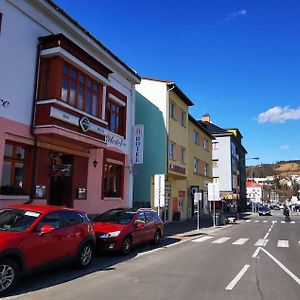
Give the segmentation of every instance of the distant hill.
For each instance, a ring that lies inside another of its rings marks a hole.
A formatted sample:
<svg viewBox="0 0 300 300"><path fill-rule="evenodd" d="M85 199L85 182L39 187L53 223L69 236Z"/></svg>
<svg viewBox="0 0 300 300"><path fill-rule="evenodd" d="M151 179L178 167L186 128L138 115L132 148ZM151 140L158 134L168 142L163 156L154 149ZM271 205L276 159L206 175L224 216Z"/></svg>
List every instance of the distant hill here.
<svg viewBox="0 0 300 300"><path fill-rule="evenodd" d="M288 161L279 161L274 164L262 164L254 166L250 166L246 168L246 173L248 178L253 176L254 177L261 177L272 176L276 175L280 177L288 177L292 175L299 175L300 177L300 160L292 160Z"/></svg>

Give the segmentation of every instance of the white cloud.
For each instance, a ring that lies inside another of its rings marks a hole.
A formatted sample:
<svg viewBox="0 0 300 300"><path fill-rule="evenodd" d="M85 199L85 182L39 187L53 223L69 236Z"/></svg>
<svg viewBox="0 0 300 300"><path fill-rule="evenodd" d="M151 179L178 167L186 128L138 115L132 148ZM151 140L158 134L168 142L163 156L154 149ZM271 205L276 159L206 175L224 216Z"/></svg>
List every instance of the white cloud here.
<svg viewBox="0 0 300 300"><path fill-rule="evenodd" d="M281 151L282 150L286 150L290 148L290 146L286 144L287 145L282 145L279 147Z"/></svg>
<svg viewBox="0 0 300 300"><path fill-rule="evenodd" d="M277 123L283 123L288 120L296 120L300 119L300 107L299 107L295 109L289 108L289 106L283 107L276 106L272 108L271 108L266 111L259 114L258 117L258 123L264 123L268 122Z"/></svg>
<svg viewBox="0 0 300 300"><path fill-rule="evenodd" d="M225 18L224 22L232 21L234 19L239 16L245 16L247 13L248 12L244 9L237 11L230 14Z"/></svg>

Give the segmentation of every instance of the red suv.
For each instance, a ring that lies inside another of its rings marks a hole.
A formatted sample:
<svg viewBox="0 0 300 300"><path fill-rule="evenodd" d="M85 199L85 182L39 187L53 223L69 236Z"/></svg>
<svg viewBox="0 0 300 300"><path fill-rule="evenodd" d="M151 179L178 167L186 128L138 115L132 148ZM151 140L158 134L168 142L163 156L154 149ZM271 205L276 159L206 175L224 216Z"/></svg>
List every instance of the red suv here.
<svg viewBox="0 0 300 300"><path fill-rule="evenodd" d="M4 294L11 290L18 280L20 276L38 269L51 266L55 263L59 263L72 260L77 262L80 267L87 267L91 261L95 242L95 236L92 225L85 213L70 209L61 207L42 205L15 205L0 211L0 295Z"/></svg>
<svg viewBox="0 0 300 300"><path fill-rule="evenodd" d="M163 233L163 222L154 210L148 209L117 208L116 208L99 215L93 220L94 228L96 236L97 249L101 251L111 251L115 250L120 251L125 255L131 251L132 247L138 245L152 241L154 244L158 244Z"/></svg>

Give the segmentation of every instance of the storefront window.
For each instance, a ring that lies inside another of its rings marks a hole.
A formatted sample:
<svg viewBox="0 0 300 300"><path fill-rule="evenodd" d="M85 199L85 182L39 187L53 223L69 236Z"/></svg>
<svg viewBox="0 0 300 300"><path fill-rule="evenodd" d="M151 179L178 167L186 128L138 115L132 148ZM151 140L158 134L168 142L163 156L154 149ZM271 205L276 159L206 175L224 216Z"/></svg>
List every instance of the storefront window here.
<svg viewBox="0 0 300 300"><path fill-rule="evenodd" d="M104 193L104 197L122 197L121 192L121 183L122 177L123 167L120 165L115 164L106 162L104 166L104 188L103 186Z"/></svg>
<svg viewBox="0 0 300 300"><path fill-rule="evenodd" d="M5 146L3 165L2 171L1 184L1 194L14 195L25 194L25 178L26 158L27 150L24 146L18 145L11 143L7 143Z"/></svg>

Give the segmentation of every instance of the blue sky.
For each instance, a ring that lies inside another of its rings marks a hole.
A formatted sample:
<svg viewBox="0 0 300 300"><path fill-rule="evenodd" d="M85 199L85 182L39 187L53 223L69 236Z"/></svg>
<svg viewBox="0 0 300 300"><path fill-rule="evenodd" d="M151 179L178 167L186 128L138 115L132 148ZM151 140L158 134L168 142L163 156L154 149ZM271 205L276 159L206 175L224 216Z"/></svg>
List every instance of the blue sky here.
<svg viewBox="0 0 300 300"><path fill-rule="evenodd" d="M100 0L54 0L57 4L89 31L128 65L137 71L143 77L150 77L173 80L195 104L189 111L198 120L204 112L210 114L213 122L223 128L239 128L243 136L243 143L248 152L248 158L260 156L260 163L271 163L281 160L300 159L300 0L247 0L187 0L183 1L167 0L153 0L149 1L127 0L104 1ZM248 165L258 162L249 160Z"/></svg>

